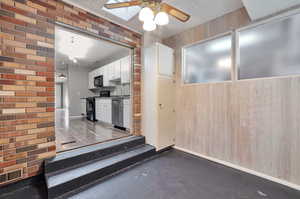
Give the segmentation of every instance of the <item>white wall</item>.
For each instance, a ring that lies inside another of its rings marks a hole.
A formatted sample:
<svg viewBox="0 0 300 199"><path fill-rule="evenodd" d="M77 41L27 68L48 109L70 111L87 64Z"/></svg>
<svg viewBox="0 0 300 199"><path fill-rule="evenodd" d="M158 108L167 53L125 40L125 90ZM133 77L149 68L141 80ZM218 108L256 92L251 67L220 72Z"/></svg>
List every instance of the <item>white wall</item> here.
<svg viewBox="0 0 300 199"><path fill-rule="evenodd" d="M252 20L256 20L279 12L292 7L295 6L300 5L300 1L298 0L242 0L247 11L249 15Z"/></svg>
<svg viewBox="0 0 300 199"><path fill-rule="evenodd" d="M69 115L72 116L79 116L81 115L80 104L80 98L85 97L93 96L94 94L90 91L88 89L88 73L90 69L86 67L82 67L79 65L70 65L68 68L68 77L67 84L68 88L69 108Z"/></svg>

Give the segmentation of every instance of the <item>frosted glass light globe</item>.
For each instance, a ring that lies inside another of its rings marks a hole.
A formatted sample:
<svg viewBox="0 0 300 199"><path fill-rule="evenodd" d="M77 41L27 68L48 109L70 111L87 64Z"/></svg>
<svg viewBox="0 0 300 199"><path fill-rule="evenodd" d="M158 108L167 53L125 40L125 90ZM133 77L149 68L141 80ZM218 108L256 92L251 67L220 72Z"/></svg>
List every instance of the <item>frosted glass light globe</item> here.
<svg viewBox="0 0 300 199"><path fill-rule="evenodd" d="M145 21L143 25L143 29L146 31L152 31L156 29L156 25L154 21L152 20L149 20Z"/></svg>
<svg viewBox="0 0 300 199"><path fill-rule="evenodd" d="M161 26L166 25L169 23L169 17L167 13L163 12L159 12L156 16L154 21L156 24Z"/></svg>
<svg viewBox="0 0 300 199"><path fill-rule="evenodd" d="M154 14L152 10L148 7L145 7L140 11L139 16L139 20L144 22L147 21L153 20L154 16Z"/></svg>

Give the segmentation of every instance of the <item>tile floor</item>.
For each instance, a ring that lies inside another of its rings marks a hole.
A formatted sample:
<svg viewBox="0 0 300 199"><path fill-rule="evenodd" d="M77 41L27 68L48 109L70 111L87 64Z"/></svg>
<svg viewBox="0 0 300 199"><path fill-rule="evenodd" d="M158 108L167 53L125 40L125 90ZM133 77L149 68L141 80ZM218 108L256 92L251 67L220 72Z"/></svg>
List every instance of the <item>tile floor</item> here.
<svg viewBox="0 0 300 199"><path fill-rule="evenodd" d="M68 150L84 146L103 142L125 137L130 135L128 132L117 129L105 124L98 122L94 123L89 121L84 118L79 118L73 119L69 118L68 111L65 109L56 109L56 117L55 121L56 129L56 139L57 151L59 152Z"/></svg>

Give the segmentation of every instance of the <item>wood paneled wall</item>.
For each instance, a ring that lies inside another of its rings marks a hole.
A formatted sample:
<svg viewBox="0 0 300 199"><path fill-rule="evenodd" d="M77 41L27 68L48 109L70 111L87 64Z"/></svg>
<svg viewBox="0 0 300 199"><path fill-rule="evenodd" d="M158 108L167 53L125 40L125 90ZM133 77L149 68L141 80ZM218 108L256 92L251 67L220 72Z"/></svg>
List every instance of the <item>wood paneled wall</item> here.
<svg viewBox="0 0 300 199"><path fill-rule="evenodd" d="M55 24L57 22L67 24L98 35L104 38L117 41L128 45L134 48L133 107L133 133L137 135L141 133L141 53L142 36L125 28L80 9L57 0L0 0L0 40L1 44L0 49L0 186L9 183L17 181L38 174L42 171L42 164L45 159L56 155L55 141L54 114L54 84Z"/></svg>
<svg viewBox="0 0 300 199"><path fill-rule="evenodd" d="M163 41L165 44L175 49L176 55L176 77L177 81L176 106L177 117L176 136L176 146L203 155L256 171L276 178L300 185L300 160L299 156L300 146L300 77L289 77L235 81L231 82L187 85L181 85L181 50L182 46L196 42L236 28L244 26L250 23L249 17L244 9L240 9L231 13L177 35L168 38Z"/></svg>

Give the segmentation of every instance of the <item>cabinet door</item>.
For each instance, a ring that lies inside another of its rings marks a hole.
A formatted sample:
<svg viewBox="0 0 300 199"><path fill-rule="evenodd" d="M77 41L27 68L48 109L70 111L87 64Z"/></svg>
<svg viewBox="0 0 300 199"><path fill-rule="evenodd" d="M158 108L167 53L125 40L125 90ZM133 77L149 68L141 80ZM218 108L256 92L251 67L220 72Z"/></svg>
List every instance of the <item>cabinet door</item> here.
<svg viewBox="0 0 300 199"><path fill-rule="evenodd" d="M109 70L108 65L107 65L103 67L103 85L105 86L109 86Z"/></svg>
<svg viewBox="0 0 300 199"><path fill-rule="evenodd" d="M94 71L94 77L96 77L100 75L100 68L96 69Z"/></svg>
<svg viewBox="0 0 300 199"><path fill-rule="evenodd" d="M158 91L157 93L158 121L157 119L158 123L157 146L157 150L160 150L169 146L173 145L175 142L175 128L176 124L175 111L175 84L172 79L160 77L158 79L158 83L157 87Z"/></svg>
<svg viewBox="0 0 300 199"><path fill-rule="evenodd" d="M105 105L106 103L106 111L105 109L106 117L106 122L111 124L112 122L112 107L111 100L109 99L107 99Z"/></svg>
<svg viewBox="0 0 300 199"><path fill-rule="evenodd" d="M130 129L130 122L131 116L130 101L129 99L124 99L123 102L123 123L125 128Z"/></svg>
<svg viewBox="0 0 300 199"><path fill-rule="evenodd" d="M174 72L174 50L168 47L161 44L157 44L158 46L158 71L159 75L170 77L172 77Z"/></svg>
<svg viewBox="0 0 300 199"><path fill-rule="evenodd" d="M101 99L100 109L101 113L100 114L100 120L103 122L105 122L105 106L102 100Z"/></svg>
<svg viewBox="0 0 300 199"><path fill-rule="evenodd" d="M93 72L92 70L91 84L92 84L91 88L95 88L94 82L94 78L97 76L97 72L95 69Z"/></svg>
<svg viewBox="0 0 300 199"><path fill-rule="evenodd" d="M98 71L97 74L98 72L97 76L103 75L104 73L103 67L99 67L101 68L98 68Z"/></svg>
<svg viewBox="0 0 300 199"><path fill-rule="evenodd" d="M96 119L97 120L101 121L101 108L100 105L101 107L100 100L96 99L95 104Z"/></svg>

